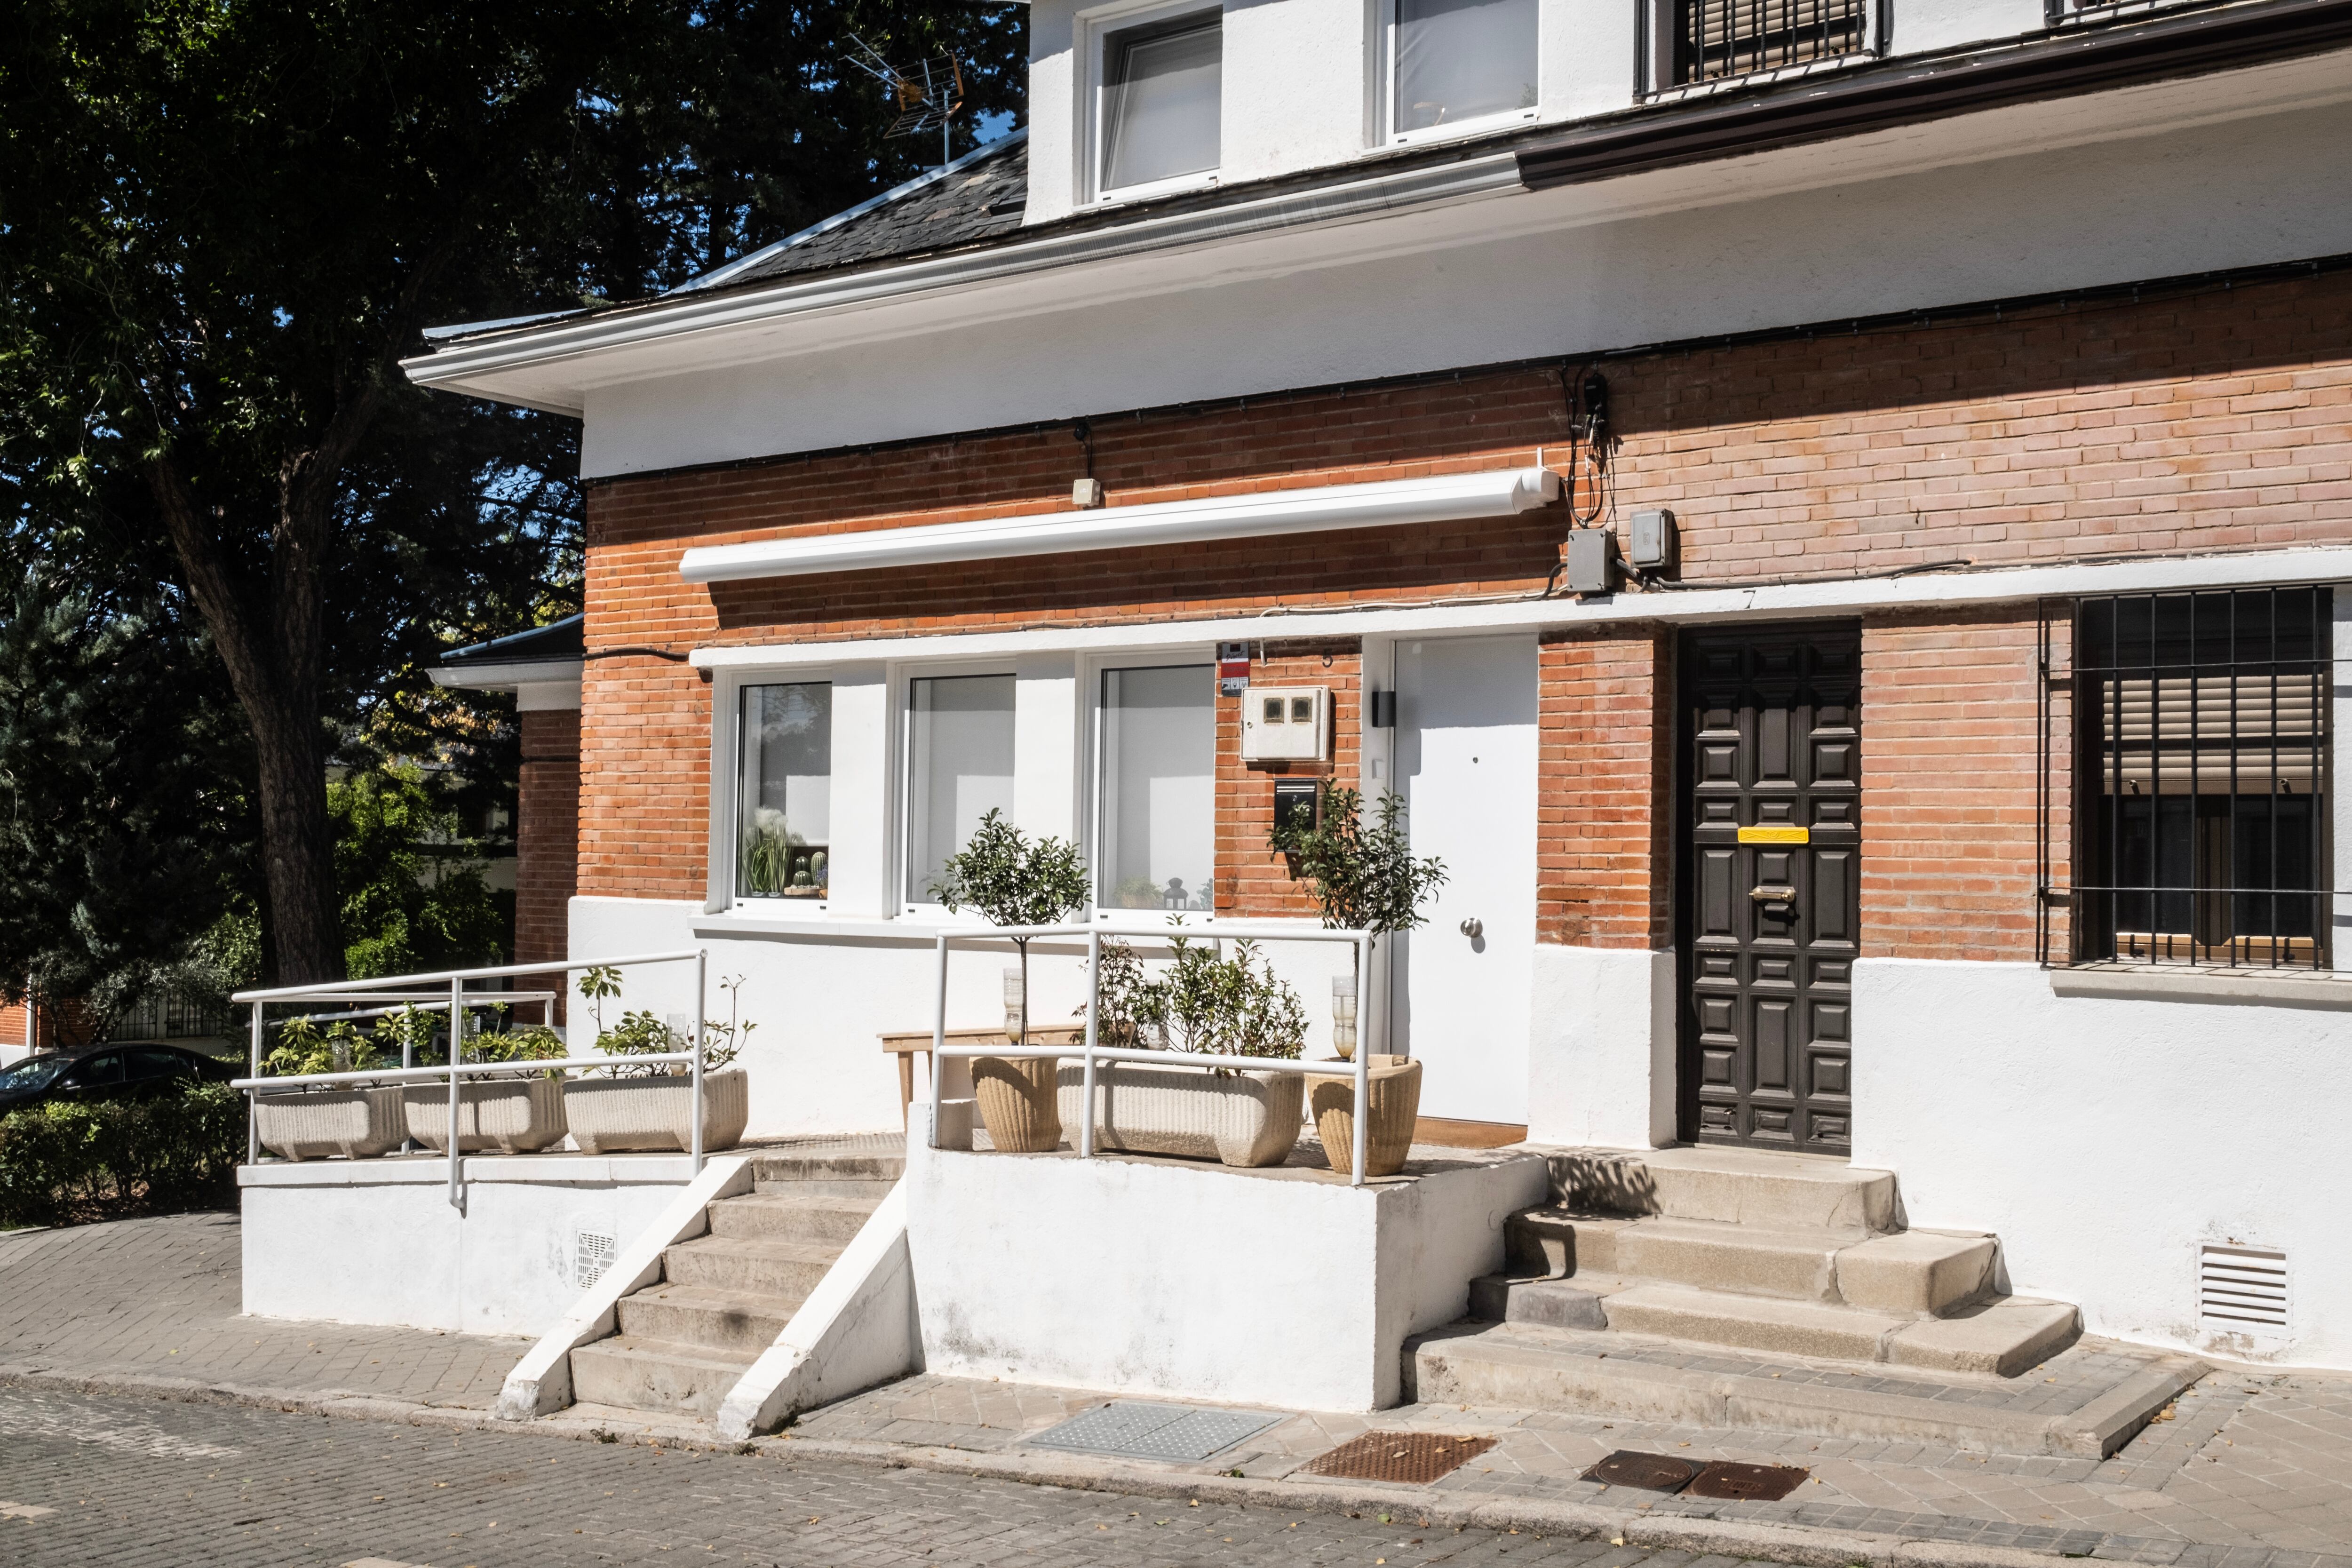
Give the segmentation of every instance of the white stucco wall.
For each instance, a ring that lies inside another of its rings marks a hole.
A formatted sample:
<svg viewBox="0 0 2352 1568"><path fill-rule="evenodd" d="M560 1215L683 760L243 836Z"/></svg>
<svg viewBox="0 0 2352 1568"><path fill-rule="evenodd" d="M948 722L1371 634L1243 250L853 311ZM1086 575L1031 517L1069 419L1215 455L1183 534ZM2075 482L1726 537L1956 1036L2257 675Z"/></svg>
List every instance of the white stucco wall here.
<svg viewBox="0 0 2352 1568"><path fill-rule="evenodd" d="M577 1231L612 1237L624 1249L690 1181L690 1162L674 1155L604 1157L479 1156L465 1160L467 1206L462 1214L448 1203L446 1162L416 1158L267 1163L241 1170L243 1310L256 1316L409 1326L469 1333L539 1335L560 1320L581 1294L572 1258Z"/></svg>
<svg viewBox="0 0 2352 1568"><path fill-rule="evenodd" d="M2342 1108L2352 1101L2352 1012L2277 1006L2058 996L2035 965L1869 959L1855 964L1855 1164L1895 1170L1910 1226L1997 1232L2013 1291L2078 1302L2088 1332L2288 1364L2352 1366L2351 1149L2342 1132ZM2197 1250L2209 1240L2280 1247L2289 1254L2292 1331L2280 1339L2208 1335L2197 1323Z"/></svg>
<svg viewBox="0 0 2352 1568"><path fill-rule="evenodd" d="M1307 1409L1370 1410L1397 1402L1403 1338L1461 1317L1469 1279L1501 1266L1504 1216L1544 1197L1549 1176L1536 1156L1472 1158L1414 1181L1362 1186L1170 1163L945 1152L911 1149L904 1185L926 1370L935 1373Z"/></svg>
<svg viewBox="0 0 2352 1568"><path fill-rule="evenodd" d="M1612 950L1539 944L1535 948L1529 1057L1529 1141L1538 1144L1636 1149L1667 1144L1675 1139L1675 957L1672 951Z"/></svg>

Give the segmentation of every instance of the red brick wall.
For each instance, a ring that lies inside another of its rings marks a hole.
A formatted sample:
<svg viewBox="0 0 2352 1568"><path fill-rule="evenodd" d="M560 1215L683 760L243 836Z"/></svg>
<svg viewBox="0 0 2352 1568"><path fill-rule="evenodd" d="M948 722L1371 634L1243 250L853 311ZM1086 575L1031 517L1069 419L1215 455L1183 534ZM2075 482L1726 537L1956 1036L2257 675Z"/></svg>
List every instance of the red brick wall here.
<svg viewBox="0 0 2352 1568"><path fill-rule="evenodd" d="M698 900L704 897L707 862L711 688L694 668L643 654L599 653L593 642L585 670L582 722L578 891L589 895Z"/></svg>
<svg viewBox="0 0 2352 1568"><path fill-rule="evenodd" d="M568 901L578 889L581 775L581 714L575 710L538 710L520 713L521 763L518 795L515 962L529 963L568 956Z"/></svg>
<svg viewBox="0 0 2352 1568"><path fill-rule="evenodd" d="M1668 630L1612 626L1607 634L1545 638L1539 649L1538 936L1539 942L1587 947L1658 949L1672 942L1675 709L1674 637Z"/></svg>
<svg viewBox="0 0 2352 1568"><path fill-rule="evenodd" d="M2035 786L2038 735L2036 621L2003 609L1977 615L1875 618L1865 621L1863 637L1862 945L1866 956L2029 961L2035 957L2038 821ZM2062 713L2053 773L2053 880L2066 879L2066 765ZM2067 953L2060 920L2055 955Z"/></svg>
<svg viewBox="0 0 2352 1568"><path fill-rule="evenodd" d="M1216 711L1216 913L1235 917L1271 918L1315 915L1317 908L1306 889L1289 878L1286 857L1270 848L1275 782L1278 778L1354 779L1359 775L1362 658L1359 639L1268 641L1252 665L1253 690L1270 687L1329 686L1335 725L1332 763L1244 763L1240 754L1243 698L1218 698Z"/></svg>

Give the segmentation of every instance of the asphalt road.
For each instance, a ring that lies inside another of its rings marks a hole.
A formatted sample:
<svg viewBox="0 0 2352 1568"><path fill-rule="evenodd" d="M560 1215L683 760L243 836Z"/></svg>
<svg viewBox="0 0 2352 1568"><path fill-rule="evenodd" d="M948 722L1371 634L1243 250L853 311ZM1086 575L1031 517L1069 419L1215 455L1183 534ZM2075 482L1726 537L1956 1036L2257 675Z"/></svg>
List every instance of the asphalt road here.
<svg viewBox="0 0 2352 1568"><path fill-rule="evenodd" d="M0 1563L151 1568L185 1564L520 1568L526 1564L711 1563L887 1568L895 1564L977 1563L1146 1565L1324 1563L1578 1565L1581 1568L1732 1568L1732 1560L1420 1525L1410 1517L1353 1519L1133 1498L777 1456L690 1453L505 1433L456 1433L226 1406L0 1390Z"/></svg>

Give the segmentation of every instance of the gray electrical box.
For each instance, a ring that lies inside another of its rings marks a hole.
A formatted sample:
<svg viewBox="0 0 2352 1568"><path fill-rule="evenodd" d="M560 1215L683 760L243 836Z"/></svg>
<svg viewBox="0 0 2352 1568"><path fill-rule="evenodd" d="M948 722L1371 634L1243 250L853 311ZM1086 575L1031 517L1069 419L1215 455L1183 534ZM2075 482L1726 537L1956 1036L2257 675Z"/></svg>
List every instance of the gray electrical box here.
<svg viewBox="0 0 2352 1568"><path fill-rule="evenodd" d="M1637 510L1632 514L1628 534L1628 553L1632 563L1636 569L1671 571L1675 565L1678 542L1675 514L1667 510Z"/></svg>
<svg viewBox="0 0 2352 1568"><path fill-rule="evenodd" d="M1569 592L1579 594L1612 594L1617 586L1618 558L1613 532L1606 529L1577 529L1568 534L1565 574Z"/></svg>

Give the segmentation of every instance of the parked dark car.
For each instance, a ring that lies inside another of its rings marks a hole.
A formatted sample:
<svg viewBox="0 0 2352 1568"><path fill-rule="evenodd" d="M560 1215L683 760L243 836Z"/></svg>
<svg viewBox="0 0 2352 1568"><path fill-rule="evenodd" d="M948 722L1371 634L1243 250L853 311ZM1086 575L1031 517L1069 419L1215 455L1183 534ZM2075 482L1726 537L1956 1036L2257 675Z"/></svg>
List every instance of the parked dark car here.
<svg viewBox="0 0 2352 1568"><path fill-rule="evenodd" d="M132 1042L114 1044L77 1052L53 1052L32 1057L0 1070L0 1113L48 1100L76 1101L135 1098L196 1082L226 1082L240 1075L238 1066L173 1045Z"/></svg>

